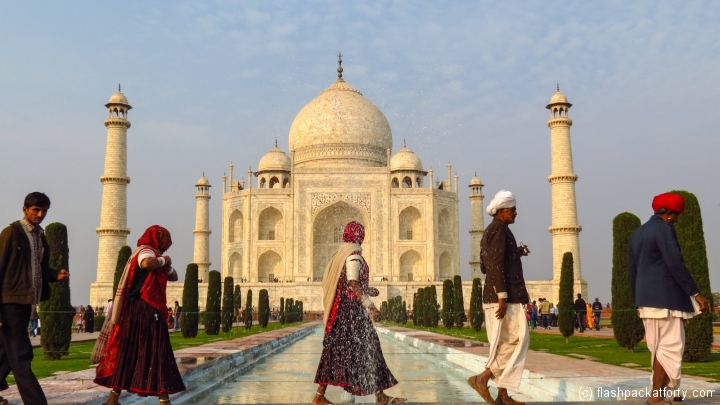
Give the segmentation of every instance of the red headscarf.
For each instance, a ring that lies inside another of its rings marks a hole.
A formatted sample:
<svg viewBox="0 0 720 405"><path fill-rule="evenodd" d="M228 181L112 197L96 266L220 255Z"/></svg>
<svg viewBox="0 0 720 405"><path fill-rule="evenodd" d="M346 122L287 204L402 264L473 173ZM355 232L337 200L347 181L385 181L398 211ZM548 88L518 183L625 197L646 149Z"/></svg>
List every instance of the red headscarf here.
<svg viewBox="0 0 720 405"><path fill-rule="evenodd" d="M668 210L679 214L683 214L685 210L685 202L683 197L677 194L666 193L655 196L652 203L652 207L654 211L664 208Z"/></svg>
<svg viewBox="0 0 720 405"><path fill-rule="evenodd" d="M146 245L158 250L160 254L164 253L172 244L170 233L166 228L158 225L154 225L148 228L147 228L143 235L137 240L137 246Z"/></svg>
<svg viewBox="0 0 720 405"><path fill-rule="evenodd" d="M365 234L363 225L355 221L352 221L346 225L343 235L343 242L348 243L353 243L362 244L364 240Z"/></svg>

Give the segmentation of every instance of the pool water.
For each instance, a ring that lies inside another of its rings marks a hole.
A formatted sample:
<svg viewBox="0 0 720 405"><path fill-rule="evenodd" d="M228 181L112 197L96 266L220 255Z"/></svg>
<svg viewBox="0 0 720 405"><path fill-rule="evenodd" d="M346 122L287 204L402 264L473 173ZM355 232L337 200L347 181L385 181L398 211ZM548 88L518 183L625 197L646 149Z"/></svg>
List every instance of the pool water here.
<svg viewBox="0 0 720 405"><path fill-rule="evenodd" d="M313 383L322 350L322 328L317 328L314 332L283 350L258 363L242 375L234 378L205 397L194 401L205 403L251 404L260 403L311 403L318 386ZM412 402L477 402L482 400L478 395L466 382L468 376L472 374L466 370L460 370L431 355L420 353L415 349L380 334L380 339L386 362L399 384L385 391L389 396L405 397ZM329 386L326 395L327 399L336 403L346 402L375 403L375 396L353 397L340 388Z"/></svg>

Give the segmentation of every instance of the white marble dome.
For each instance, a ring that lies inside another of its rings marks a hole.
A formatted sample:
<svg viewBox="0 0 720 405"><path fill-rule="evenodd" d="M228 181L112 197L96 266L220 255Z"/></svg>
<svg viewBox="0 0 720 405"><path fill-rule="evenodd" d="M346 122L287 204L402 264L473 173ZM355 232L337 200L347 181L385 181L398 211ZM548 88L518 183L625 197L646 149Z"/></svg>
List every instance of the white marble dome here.
<svg viewBox="0 0 720 405"><path fill-rule="evenodd" d="M124 104L128 105L129 104L127 99L122 92L119 91L115 93L110 97L108 104Z"/></svg>
<svg viewBox="0 0 720 405"><path fill-rule="evenodd" d="M302 108L293 121L289 133L289 150L295 153L295 164L312 166L329 164L344 166L383 166L387 164L387 150L392 148L392 134L390 126L384 114L358 91L349 86L341 77L321 94Z"/></svg>
<svg viewBox="0 0 720 405"><path fill-rule="evenodd" d="M291 169L291 161L287 154L281 150L277 146L262 157L259 163L258 172L271 171L285 171L289 172Z"/></svg>
<svg viewBox="0 0 720 405"><path fill-rule="evenodd" d="M551 98L549 105L563 103L569 103L567 97L562 93L558 90Z"/></svg>
<svg viewBox="0 0 720 405"><path fill-rule="evenodd" d="M210 183L208 179L203 175L197 182L196 186L210 186Z"/></svg>
<svg viewBox="0 0 720 405"><path fill-rule="evenodd" d="M413 152L405 147L393 156L391 160L390 167L391 171L423 171L422 163L419 157Z"/></svg>

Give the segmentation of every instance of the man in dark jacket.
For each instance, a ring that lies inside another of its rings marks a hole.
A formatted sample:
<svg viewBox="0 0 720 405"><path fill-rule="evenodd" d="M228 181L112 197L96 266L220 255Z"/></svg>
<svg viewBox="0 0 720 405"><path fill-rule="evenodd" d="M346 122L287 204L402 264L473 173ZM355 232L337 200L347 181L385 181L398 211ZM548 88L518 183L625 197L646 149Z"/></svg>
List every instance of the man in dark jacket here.
<svg viewBox="0 0 720 405"><path fill-rule="evenodd" d="M667 388L674 389L679 388L681 373L681 364L685 340L683 320L690 318L698 311L709 311L709 305L705 298L700 294L697 286L685 264L680 250L674 225L685 209L684 199L681 195L666 193L655 197L652 204L655 215L633 233L630 239L628 257L628 271L630 284L639 315L643 321L647 346L651 353L653 396L647 401L652 404L664 402L662 395ZM697 310L693 304L697 302Z"/></svg>
<svg viewBox="0 0 720 405"><path fill-rule="evenodd" d="M481 240L481 270L486 276L483 298L483 306L490 345L490 351L484 372L469 378L468 382L481 396L487 403L518 404L507 393L507 389L517 390L520 384L529 343L529 331L525 316L525 306L530 300L525 284L521 260L529 251L526 246L518 247L515 238L508 225L514 223L517 215L515 197L510 191L501 190L495 196L487 208L487 212L495 218L485 231ZM490 379L494 380L498 388L498 399L493 399L488 390L487 384Z"/></svg>
<svg viewBox="0 0 720 405"><path fill-rule="evenodd" d="M598 298L596 298L592 305L592 308L595 326L596 330L599 331L600 329L600 322L602 309L602 305Z"/></svg>
<svg viewBox="0 0 720 405"><path fill-rule="evenodd" d="M579 292L576 300L574 303L574 308L576 313L577 321L579 325L580 332L583 333L585 330L585 321L586 321L585 317L587 310L587 305Z"/></svg>
<svg viewBox="0 0 720 405"><path fill-rule="evenodd" d="M44 219L50 206L50 200L44 193L34 192L26 196L23 208L24 218L11 224L0 233L0 391L9 388L6 379L12 370L22 399L25 404L48 404L43 391L31 369L31 362L33 358L33 349L27 331L32 305L48 299L51 293L49 282L69 280L69 273L64 269L58 272L49 267L49 257L50 249L40 224ZM4 402L0 396L0 403Z"/></svg>

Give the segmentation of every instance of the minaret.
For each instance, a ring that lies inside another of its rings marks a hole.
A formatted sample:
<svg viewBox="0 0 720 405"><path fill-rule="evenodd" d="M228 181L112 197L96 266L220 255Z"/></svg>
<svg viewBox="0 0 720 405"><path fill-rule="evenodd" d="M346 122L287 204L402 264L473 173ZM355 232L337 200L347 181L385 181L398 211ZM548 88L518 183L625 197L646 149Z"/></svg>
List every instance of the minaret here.
<svg viewBox="0 0 720 405"><path fill-rule="evenodd" d="M558 86L557 90L546 107L551 113L551 118L548 122L551 138L551 174L548 178L552 188L552 226L548 229L552 235L553 245L553 285L555 304L559 293L559 285L563 255L567 252L573 253L575 286L576 292L582 292L587 299L586 283L583 290L582 285L581 260L579 244L579 232L583 229L578 225L575 189L575 183L578 178L573 169L570 127L573 122L568 116L569 109L572 105L560 91Z"/></svg>
<svg viewBox="0 0 720 405"><path fill-rule="evenodd" d="M127 172L127 131L131 124L127 119L128 111L132 108L129 104L127 99L121 91L119 86L117 92L111 96L110 101L104 106L108 109L109 117L103 124L108 128L104 172L100 180L103 185L100 225L96 230L99 237L98 262L97 268L96 281L91 287L91 305L105 305L108 299L112 298L112 285L119 251L121 247L127 244L127 235L131 232L127 227L127 186L130 182Z"/></svg>
<svg viewBox="0 0 720 405"><path fill-rule="evenodd" d="M194 249L193 262L198 265L198 277L207 283L209 279L209 270L211 263L209 257L209 236L211 233L209 226L209 201L211 197L209 191L211 186L208 180L204 175L198 181L196 185L197 189L196 200L196 223L193 231L195 240Z"/></svg>
<svg viewBox="0 0 720 405"><path fill-rule="evenodd" d="M471 279L478 278L484 281L485 277L480 270L480 243L484 229L484 216L482 187L484 186L476 173L469 186L470 190L471 228L469 232L471 235Z"/></svg>

